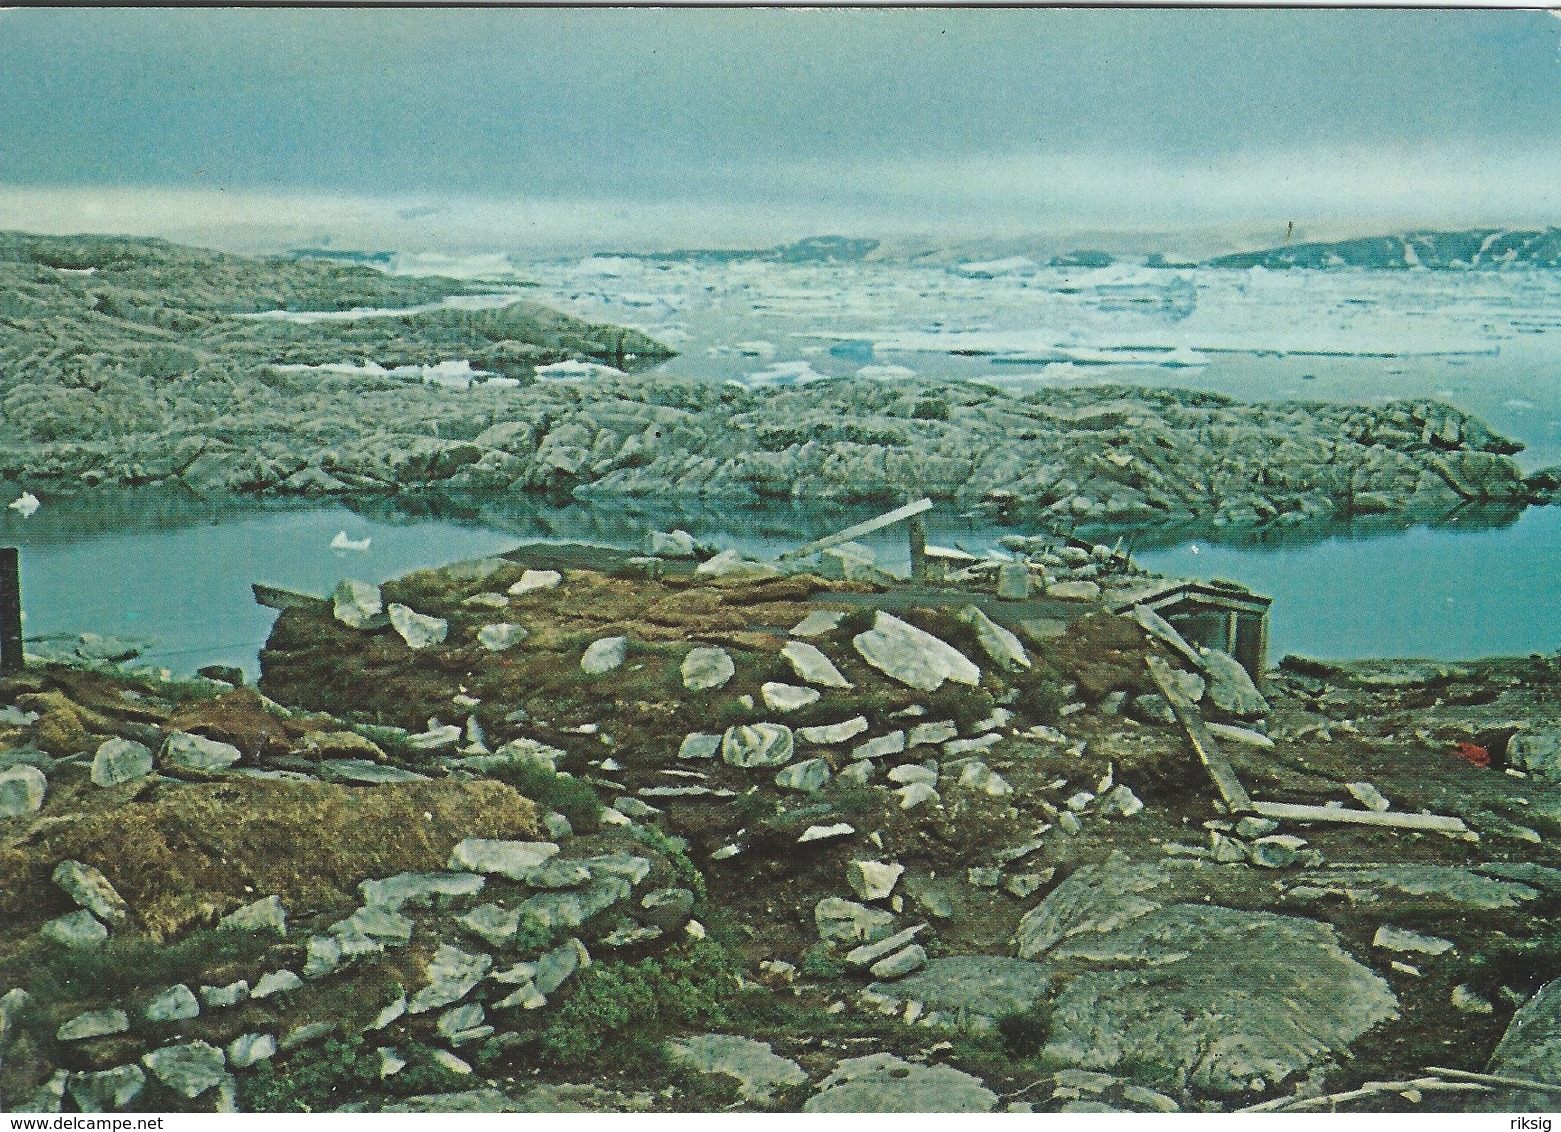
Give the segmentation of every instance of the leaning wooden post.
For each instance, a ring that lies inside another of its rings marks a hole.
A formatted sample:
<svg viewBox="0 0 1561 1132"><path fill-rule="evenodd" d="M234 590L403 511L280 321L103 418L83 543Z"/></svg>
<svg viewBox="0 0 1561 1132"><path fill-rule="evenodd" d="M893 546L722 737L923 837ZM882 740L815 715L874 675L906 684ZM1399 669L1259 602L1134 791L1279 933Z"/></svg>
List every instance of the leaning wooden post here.
<svg viewBox="0 0 1561 1132"><path fill-rule="evenodd" d="M20 672L24 668L19 567L19 549L14 547L0 548L0 675L10 675Z"/></svg>
<svg viewBox="0 0 1561 1132"><path fill-rule="evenodd" d="M919 581L926 580L928 573L926 549L926 530L925 521L920 513L907 520L911 577Z"/></svg>

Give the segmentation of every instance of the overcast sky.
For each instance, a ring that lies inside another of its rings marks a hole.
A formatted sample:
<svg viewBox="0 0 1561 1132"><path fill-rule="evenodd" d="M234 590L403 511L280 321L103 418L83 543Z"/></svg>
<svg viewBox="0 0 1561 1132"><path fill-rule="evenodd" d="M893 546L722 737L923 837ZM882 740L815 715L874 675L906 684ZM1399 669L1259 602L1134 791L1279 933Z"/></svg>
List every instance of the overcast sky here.
<svg viewBox="0 0 1561 1132"><path fill-rule="evenodd" d="M428 246L596 241L604 244L759 241L817 232L975 234L1076 229L1300 226L1303 230L1554 222L1561 210L1561 21L1541 12L1311 11L195 10L11 9L0 20L0 225L47 230L126 230L188 236L203 228L238 239L358 238Z"/></svg>

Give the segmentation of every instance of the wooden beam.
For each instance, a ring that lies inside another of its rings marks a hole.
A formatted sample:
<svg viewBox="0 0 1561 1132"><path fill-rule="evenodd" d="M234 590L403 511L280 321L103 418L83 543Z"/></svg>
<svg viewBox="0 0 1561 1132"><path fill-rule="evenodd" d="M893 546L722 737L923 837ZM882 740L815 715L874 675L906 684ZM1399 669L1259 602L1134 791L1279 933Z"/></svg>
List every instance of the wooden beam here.
<svg viewBox="0 0 1561 1132"><path fill-rule="evenodd" d="M290 608L316 606L328 603L328 599L300 593L260 583L252 583L251 589L257 604L279 611Z"/></svg>
<svg viewBox="0 0 1561 1132"><path fill-rule="evenodd" d="M1561 1094L1561 1082L1548 1082L1527 1078L1459 1070L1428 1065L1427 1072L1453 1079L1488 1085L1505 1087L1557 1094Z"/></svg>
<svg viewBox="0 0 1561 1132"><path fill-rule="evenodd" d="M932 509L934 503L928 498L923 498L872 519L856 524L829 536L805 544L779 555L779 561L807 556L876 531Z"/></svg>
<svg viewBox="0 0 1561 1132"><path fill-rule="evenodd" d="M1158 656L1146 657L1146 665L1154 682L1172 709L1197 757L1209 774L1223 800L1232 812L1250 810L1254 804L1206 726L1198 709L1181 696L1174 683L1170 666Z"/></svg>
<svg viewBox="0 0 1561 1132"><path fill-rule="evenodd" d="M1250 803L1250 810L1259 815L1283 820L1328 822L1457 834L1468 833L1466 825L1458 818L1431 814L1380 812L1345 808L1258 801Z"/></svg>
<svg viewBox="0 0 1561 1132"><path fill-rule="evenodd" d="M1145 631L1180 655L1200 671L1204 669L1204 661L1200 654L1190 646L1175 628L1155 611L1141 604L1132 606L1131 616Z"/></svg>

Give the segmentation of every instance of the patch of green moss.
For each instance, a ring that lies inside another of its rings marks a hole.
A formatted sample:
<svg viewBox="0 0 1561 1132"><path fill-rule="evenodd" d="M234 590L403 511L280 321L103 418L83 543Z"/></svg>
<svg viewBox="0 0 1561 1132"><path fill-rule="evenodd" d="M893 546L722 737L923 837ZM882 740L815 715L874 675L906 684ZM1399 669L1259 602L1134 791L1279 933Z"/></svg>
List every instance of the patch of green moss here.
<svg viewBox="0 0 1561 1132"><path fill-rule="evenodd" d="M512 763L494 768L488 775L508 785L543 808L562 813L576 830L592 830L598 826L604 806L594 789L587 783L576 777L557 773L538 763Z"/></svg>

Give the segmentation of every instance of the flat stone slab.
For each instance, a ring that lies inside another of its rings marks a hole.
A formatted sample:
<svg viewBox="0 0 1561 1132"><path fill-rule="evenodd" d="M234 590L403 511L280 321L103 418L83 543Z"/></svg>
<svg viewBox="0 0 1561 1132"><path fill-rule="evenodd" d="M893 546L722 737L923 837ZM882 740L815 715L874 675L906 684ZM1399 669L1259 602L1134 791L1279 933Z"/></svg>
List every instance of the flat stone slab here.
<svg viewBox="0 0 1561 1132"><path fill-rule="evenodd" d="M543 864L559 852L559 845L551 842L528 842L474 838L467 838L458 843L452 851L448 867L452 870L501 875L510 879L523 880L529 871Z"/></svg>
<svg viewBox="0 0 1561 1132"><path fill-rule="evenodd" d="M978 1032L992 1028L1000 1017L1031 1010L1051 984L1051 976L1044 965L1000 956L961 956L932 959L921 972L889 983L873 983L867 992L881 1002L920 1002L927 1013L943 1013L954 1026Z"/></svg>
<svg viewBox="0 0 1561 1132"><path fill-rule="evenodd" d="M925 1065L908 1062L891 1054L881 1053L841 1061L815 1094L803 1105L803 1112L908 1113L942 1113L991 1112L999 1098L976 1077L945 1065Z"/></svg>
<svg viewBox="0 0 1561 1132"><path fill-rule="evenodd" d="M722 688L735 674L735 666L730 656L724 649L704 646L693 648L685 657L680 668L680 674L685 688L691 691L707 691Z"/></svg>
<svg viewBox="0 0 1561 1132"><path fill-rule="evenodd" d="M1332 927L1312 920L1205 905L1179 904L1148 912L1111 931L1075 935L1051 949L1045 965L1062 986L1050 1004L1051 1033L1043 1055L1087 1069L1111 1072L1134 1066L1154 1066L1183 1077L1194 1087L1229 1093L1244 1091L1255 1077L1273 1084L1346 1055L1351 1043L1377 1025L1398 1018L1398 1002L1387 983L1344 951Z"/></svg>
<svg viewBox="0 0 1561 1132"><path fill-rule="evenodd" d="M892 679L913 688L929 692L934 691L947 681L973 686L980 685L981 671L961 653L945 642L883 611L877 611L873 628L853 638L853 646L866 662Z"/></svg>
<svg viewBox="0 0 1561 1132"><path fill-rule="evenodd" d="M448 632L448 622L444 619L421 614L402 604L392 603L388 608L389 621L392 627L410 649L416 651L441 643L446 639Z"/></svg>
<svg viewBox="0 0 1561 1132"><path fill-rule="evenodd" d="M1355 902L1390 902L1421 910L1432 908L1451 910L1470 908L1488 911L1515 909L1540 897L1540 890L1518 881L1503 879L1464 867L1413 864L1360 866L1306 870L1291 874L1287 895L1296 895L1298 890L1316 896L1341 895Z"/></svg>
<svg viewBox="0 0 1561 1132"><path fill-rule="evenodd" d="M599 639L588 646L582 656L580 664L581 670L588 675L601 675L614 670L622 665L627 655L627 638L622 636Z"/></svg>
<svg viewBox="0 0 1561 1132"><path fill-rule="evenodd" d="M1171 879L1169 874L1155 864L1130 862L1123 854L1115 853L1104 863L1081 865L1020 920L1015 936L1016 954L1021 959L1034 959L1065 939L1082 934L1109 932L1159 908L1161 903L1146 896Z"/></svg>
<svg viewBox="0 0 1561 1132"><path fill-rule="evenodd" d="M706 1034L693 1036L669 1043L668 1051L672 1059L706 1074L721 1074L735 1078L740 1084L740 1093L746 1099L762 1104L770 1102L776 1089L807 1084L807 1076L796 1062L775 1054L769 1044L734 1035Z"/></svg>
<svg viewBox="0 0 1561 1132"><path fill-rule="evenodd" d="M119 737L113 737L104 741L96 750L91 769L91 782L100 787L112 787L149 775L153 769L153 758L151 750L143 744Z"/></svg>
<svg viewBox="0 0 1561 1132"><path fill-rule="evenodd" d="M165 1047L148 1053L142 1058L142 1062L160 1082L185 1098L192 1099L221 1084L227 1077L224 1051L203 1041Z"/></svg>
<svg viewBox="0 0 1561 1132"><path fill-rule="evenodd" d="M36 812L41 808L47 792L47 777L36 767L24 764L0 770L0 819L16 817Z"/></svg>
<svg viewBox="0 0 1561 1132"><path fill-rule="evenodd" d="M848 689L853 686L839 671L830 658L814 645L801 641L790 641L781 649L781 655L789 663L797 677L806 683L821 687L840 689Z"/></svg>

